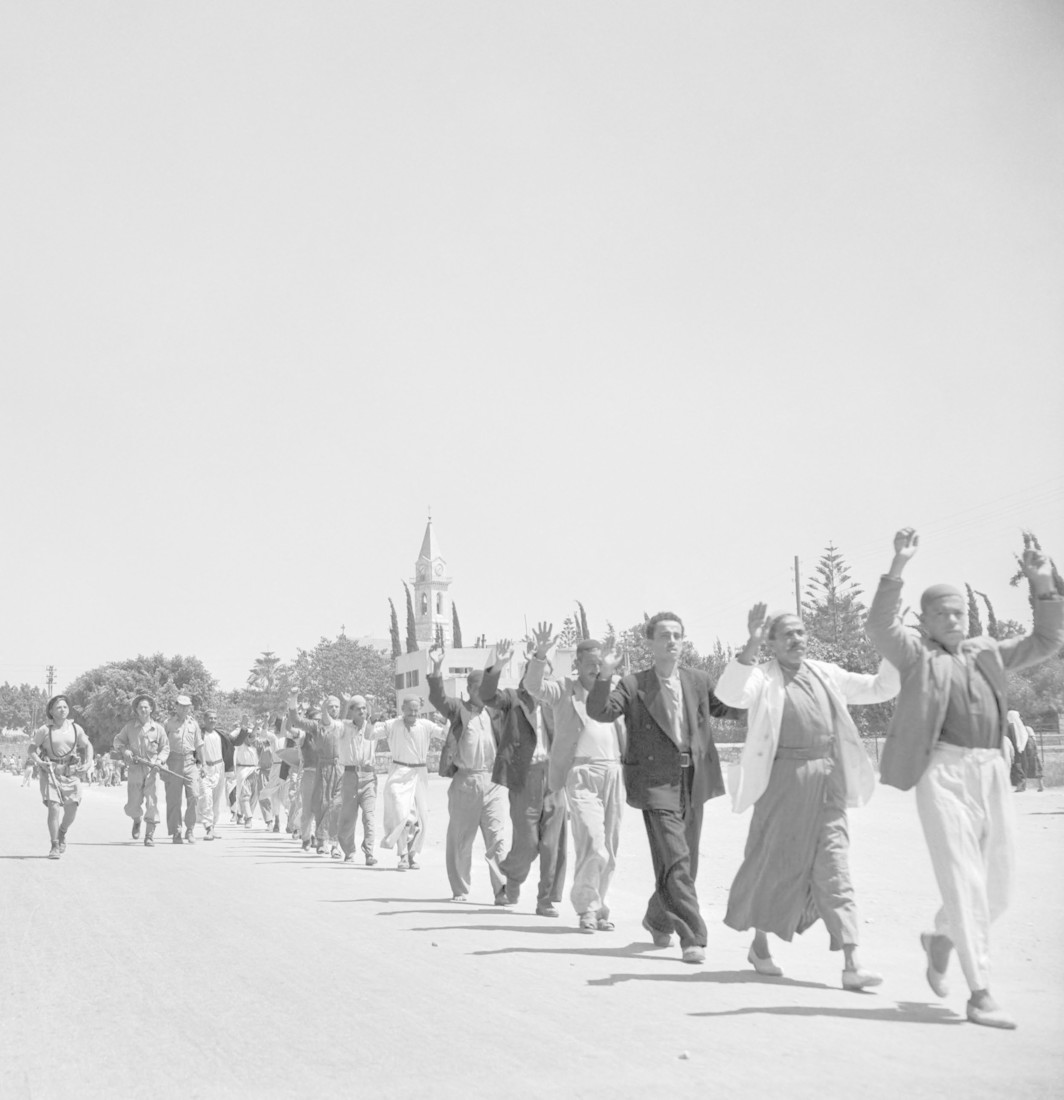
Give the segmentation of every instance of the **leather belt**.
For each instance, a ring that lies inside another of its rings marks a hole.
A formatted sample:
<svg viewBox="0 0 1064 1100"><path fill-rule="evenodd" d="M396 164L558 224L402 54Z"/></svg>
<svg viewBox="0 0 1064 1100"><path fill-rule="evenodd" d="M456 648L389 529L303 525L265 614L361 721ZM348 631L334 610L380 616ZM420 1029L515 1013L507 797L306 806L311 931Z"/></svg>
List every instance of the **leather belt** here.
<svg viewBox="0 0 1064 1100"><path fill-rule="evenodd" d="M396 760L394 760L393 764L406 767L415 768L420 768L427 767L427 763L413 763Z"/></svg>
<svg viewBox="0 0 1064 1100"><path fill-rule="evenodd" d="M224 761L221 760L209 760L204 762L208 766L212 766L220 764Z"/></svg>
<svg viewBox="0 0 1064 1100"><path fill-rule="evenodd" d="M375 768L371 765L345 765L344 768L345 772L356 772L375 773Z"/></svg>

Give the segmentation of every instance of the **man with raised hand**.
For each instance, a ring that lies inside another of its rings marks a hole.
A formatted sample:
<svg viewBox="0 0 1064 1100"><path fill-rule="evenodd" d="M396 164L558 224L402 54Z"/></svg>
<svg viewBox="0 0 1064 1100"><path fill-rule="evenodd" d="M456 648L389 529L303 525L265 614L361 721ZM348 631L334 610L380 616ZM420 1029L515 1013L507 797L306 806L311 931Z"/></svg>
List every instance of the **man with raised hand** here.
<svg viewBox="0 0 1064 1100"><path fill-rule="evenodd" d="M715 695L707 672L679 667L684 637L683 621L673 612L658 612L644 624L653 662L650 668L625 676L612 688L613 676L622 658L619 653L603 653L598 675L587 699L587 714L594 720L608 723L624 717L627 733L624 773L628 804L642 811L655 874L655 890L649 901L643 924L657 947L669 947L673 930L679 935L684 963L703 964L707 934L695 887L704 801L725 793L717 750L712 738L711 717L744 717L721 703Z"/></svg>
<svg viewBox="0 0 1064 1100"><path fill-rule="evenodd" d="M374 866L378 862L374 854L377 783L375 760L378 739L386 737L387 733L383 726L375 726L369 719L368 703L364 697L341 695L344 732L338 744L338 758L344 770L341 792L341 807L339 817L339 843L346 862L353 862L357 821L361 810L363 833L362 848L367 866Z"/></svg>
<svg viewBox="0 0 1064 1100"><path fill-rule="evenodd" d="M967 600L960 589L948 584L934 584L922 593L919 637L907 630L900 619L902 573L920 541L913 527L896 532L891 567L881 579L867 618L867 634L877 650L899 670L902 686L881 757L881 781L904 791L915 786L917 807L942 901L931 933L921 934L928 984L939 997L947 996L945 973L954 947L971 993L965 1010L969 1022L1011 1030L1017 1022L996 1003L989 990L989 924L1007 909L1013 876L1015 820L1011 786L1002 748L1006 736L1007 696L1006 672L1034 665L1058 651L1064 643L1064 601L1056 590L1051 562L1038 549L1026 549L1021 564L1033 596L1034 626L1032 634L998 641L987 637L968 638Z"/></svg>
<svg viewBox="0 0 1064 1100"><path fill-rule="evenodd" d="M142 693L135 697L132 704L134 718L125 724L113 740L113 748L127 765L127 800L123 811L133 820L132 839L139 839L142 819L145 823L144 846L154 846L153 836L158 819L157 769L163 765L169 754L169 742L164 727L153 718L155 703L151 697Z"/></svg>
<svg viewBox="0 0 1064 1100"><path fill-rule="evenodd" d="M379 737L383 733L387 737L392 763L383 792L383 828L382 849L396 848L398 859L397 871L418 870L417 858L424 844L428 822L428 799L427 760L432 738L446 736L446 729L418 716L421 705L420 696L410 696L402 700L400 717L374 726L374 736Z"/></svg>
<svg viewBox="0 0 1064 1100"><path fill-rule="evenodd" d="M787 942L822 918L829 934L830 949L844 952L843 987L854 991L881 985L882 976L861 966L857 956L860 926L848 863L849 835L847 808L865 805L875 788L875 774L847 706L882 702L897 694L899 680L893 665L883 661L876 675L849 672L833 663L807 660L807 635L800 617L787 613L769 617L765 603L757 603L748 614L749 639L742 651L727 664L714 691L721 701L747 710L748 728L736 784L731 789L733 808L737 814L754 807L742 864L730 889L725 924L738 931L755 930L747 958L758 973L778 977L783 973L771 958L766 935L769 931ZM756 663L764 643L773 657L765 664Z"/></svg>
<svg viewBox="0 0 1064 1100"><path fill-rule="evenodd" d="M336 695L329 695L325 701L323 714L315 721L300 716L298 709L298 692L292 690L288 700L288 727L302 730L311 738L318 762L318 773L315 791L318 802L318 819L316 827L317 850L320 854L328 843L332 859L342 859L338 838L344 769L339 757L339 745L344 732L344 725L340 717L342 702Z"/></svg>
<svg viewBox="0 0 1064 1100"><path fill-rule="evenodd" d="M452 699L445 694L442 681L443 647L434 644L428 655L433 664L428 677L430 703L449 723L449 730L439 762L439 775L452 778L448 793L449 816L446 843L446 867L454 901L466 901L470 888L473 844L478 828L483 836L491 883L496 905L506 906L505 879L498 873L497 864L505 849L505 803L503 790L492 777L500 736L499 723L480 701L479 693L483 678L481 669L467 675L468 700Z"/></svg>
<svg viewBox="0 0 1064 1100"><path fill-rule="evenodd" d="M510 852L497 865L498 872L506 881L505 896L508 904L514 904L535 860L540 860L536 915L556 919L565 881L567 840L565 795L561 792L552 793L548 786L548 765L554 734L553 717L529 692L523 681L517 689L499 689L499 680L513 653L509 638L497 643L494 663L485 671L479 695L485 706L499 714L502 729L492 775L493 781L508 789L512 836Z"/></svg>
<svg viewBox="0 0 1064 1100"><path fill-rule="evenodd" d="M586 703L601 666L602 646L597 640L585 639L577 644L574 665L575 677L559 681L545 679L549 654L556 642L552 624L540 623L534 634L535 649L524 674L524 689L552 713L554 734L549 756L548 787L554 798L566 797L576 856L570 898L579 919L581 932L614 931L606 898L616 864L624 800L624 786L620 767L625 745L625 729L622 717L606 724L588 717Z"/></svg>

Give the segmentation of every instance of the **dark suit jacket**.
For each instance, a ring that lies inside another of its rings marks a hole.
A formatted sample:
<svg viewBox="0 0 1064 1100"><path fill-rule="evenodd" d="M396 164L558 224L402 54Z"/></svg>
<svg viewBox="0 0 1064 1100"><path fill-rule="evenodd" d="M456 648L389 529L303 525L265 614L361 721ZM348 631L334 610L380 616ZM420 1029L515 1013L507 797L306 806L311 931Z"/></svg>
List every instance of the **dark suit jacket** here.
<svg viewBox="0 0 1064 1100"><path fill-rule="evenodd" d="M623 765L628 803L636 808L682 810L680 752L668 732L670 725L658 675L651 668L623 677L612 690L607 681L598 678L589 694L586 706L589 718L607 723L623 716L627 727L627 743ZM745 711L728 707L714 696L711 679L704 671L681 668L679 672L685 711L690 734L693 769L691 801L697 805L725 793L718 753L712 737L711 717L744 718Z"/></svg>
<svg viewBox="0 0 1064 1100"><path fill-rule="evenodd" d="M501 720L501 733L492 778L494 782L516 791L523 789L536 745L534 713L539 704L525 691L510 689L498 690L499 674L490 669L485 671L480 691L480 698L484 704L498 714ZM541 709L548 749L553 744L553 717L549 708Z"/></svg>
<svg viewBox="0 0 1064 1100"><path fill-rule="evenodd" d="M449 698L443 690L442 676L429 674L427 678L429 689L429 704L449 722L449 730L442 749L437 773L444 777L452 777L457 771L455 760L458 741L465 733L466 716L472 713L467 705L457 700ZM501 740L501 722L497 711L489 711L493 734L497 751Z"/></svg>

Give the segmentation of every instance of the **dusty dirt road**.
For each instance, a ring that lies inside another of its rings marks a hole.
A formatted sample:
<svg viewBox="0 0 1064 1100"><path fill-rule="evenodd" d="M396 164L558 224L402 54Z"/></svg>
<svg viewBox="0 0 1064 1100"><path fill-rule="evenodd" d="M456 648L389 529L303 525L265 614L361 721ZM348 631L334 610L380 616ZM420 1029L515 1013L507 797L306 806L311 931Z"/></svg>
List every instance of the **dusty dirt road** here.
<svg viewBox="0 0 1064 1100"><path fill-rule="evenodd" d="M877 993L851 994L839 988L841 963L820 923L790 945L773 942L784 979L759 979L745 961L748 939L721 924L728 885L740 859L749 816L734 816L722 798L707 806L699 889L711 936L704 968L682 965L678 949L655 950L639 926L652 876L640 814L627 812L611 901L617 931L582 936L567 900L560 920L538 919L529 887L515 911L495 909L478 845L470 903L452 904L444 870L445 781L431 782L432 817L422 870L399 875L389 852L374 869L307 856L288 837L225 825L218 843L146 848L130 839L121 789L89 789L62 861L48 861L44 812L36 790L5 773L0 782L0 1098L204 1098L305 1096L470 1097L804 1097L1060 1097L1064 1080L1064 950L1060 945L1064 792L1018 794L1020 858L1015 904L994 931L995 994L1020 1020L1016 1033L976 1028L962 1018L967 991L954 965L950 998L940 1003L926 986L917 934L930 923L936 895L911 796L881 787L869 807L852 813L853 871L864 923L864 961L886 975Z"/></svg>

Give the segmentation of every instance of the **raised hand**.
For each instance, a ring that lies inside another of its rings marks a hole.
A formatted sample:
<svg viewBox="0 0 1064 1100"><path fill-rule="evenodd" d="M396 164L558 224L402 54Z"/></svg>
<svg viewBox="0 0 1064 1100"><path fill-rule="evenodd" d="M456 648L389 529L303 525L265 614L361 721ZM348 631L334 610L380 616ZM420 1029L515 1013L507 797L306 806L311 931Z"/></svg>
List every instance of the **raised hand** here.
<svg viewBox="0 0 1064 1100"><path fill-rule="evenodd" d="M919 546L919 537L914 528L910 527L905 527L896 532L894 539L894 547L895 557L906 561L914 555Z"/></svg>
<svg viewBox="0 0 1064 1100"><path fill-rule="evenodd" d="M748 614L748 624L749 638L751 642L755 641L760 645L769 622L769 617L767 613L767 603L759 602L752 607Z"/></svg>
<svg viewBox="0 0 1064 1100"><path fill-rule="evenodd" d="M428 656L433 665L433 674L438 673L442 666L444 658L444 648L435 642L428 652Z"/></svg>
<svg viewBox="0 0 1064 1100"><path fill-rule="evenodd" d="M1048 557L1039 550L1033 547L1028 547L1024 552L1020 564L1021 569L1036 592L1054 592L1053 571L1052 564Z"/></svg>
<svg viewBox="0 0 1064 1100"><path fill-rule="evenodd" d="M537 659L544 660L557 642L558 636L553 633L553 624L540 621L533 633L533 638L535 645L535 655Z"/></svg>
<svg viewBox="0 0 1064 1100"><path fill-rule="evenodd" d="M611 679L619 666L623 663L625 654L621 649L614 649L613 643L608 643L603 650L598 676L599 679Z"/></svg>
<svg viewBox="0 0 1064 1100"><path fill-rule="evenodd" d="M509 661L513 654L513 644L511 639L507 638L502 638L497 641L495 645L495 665L502 665Z"/></svg>

